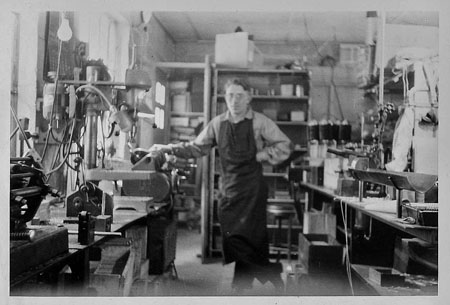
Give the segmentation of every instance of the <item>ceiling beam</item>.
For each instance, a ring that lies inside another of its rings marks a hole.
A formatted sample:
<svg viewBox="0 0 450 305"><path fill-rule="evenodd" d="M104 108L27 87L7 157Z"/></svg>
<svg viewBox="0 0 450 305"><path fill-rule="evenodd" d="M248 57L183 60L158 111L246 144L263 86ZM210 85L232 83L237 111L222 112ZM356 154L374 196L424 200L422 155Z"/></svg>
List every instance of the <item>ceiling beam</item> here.
<svg viewBox="0 0 450 305"><path fill-rule="evenodd" d="M190 15L185 14L185 16L189 24L192 28L197 41L202 39L201 35L200 34L192 21L192 19L188 16Z"/></svg>

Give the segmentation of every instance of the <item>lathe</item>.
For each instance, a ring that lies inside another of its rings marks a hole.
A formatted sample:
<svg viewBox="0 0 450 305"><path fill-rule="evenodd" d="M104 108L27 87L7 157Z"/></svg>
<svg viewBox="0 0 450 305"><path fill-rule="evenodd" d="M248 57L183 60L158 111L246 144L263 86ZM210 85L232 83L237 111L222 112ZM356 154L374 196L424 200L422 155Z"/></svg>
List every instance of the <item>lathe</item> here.
<svg viewBox="0 0 450 305"><path fill-rule="evenodd" d="M10 158L10 267L10 279L31 268L37 266L49 260L58 255L68 251L68 230L64 227L32 225L34 226L27 226L27 222L31 221L35 216L42 202L48 195L58 197L62 196L57 190L48 185L40 164L31 154L22 158Z"/></svg>

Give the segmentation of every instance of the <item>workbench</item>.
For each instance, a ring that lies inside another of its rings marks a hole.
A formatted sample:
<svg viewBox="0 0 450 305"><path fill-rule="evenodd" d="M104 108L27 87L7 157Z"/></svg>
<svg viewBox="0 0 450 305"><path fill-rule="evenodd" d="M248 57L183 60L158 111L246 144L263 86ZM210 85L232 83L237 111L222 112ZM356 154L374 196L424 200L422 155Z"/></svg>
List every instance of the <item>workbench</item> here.
<svg viewBox="0 0 450 305"><path fill-rule="evenodd" d="M341 236L340 241L345 244L347 242L349 254L352 270L356 277L367 284L375 294L386 295L412 295L437 294L437 290L425 291L408 287L402 287L397 289L382 287L369 280L368 275L368 269L372 266L388 266L392 264L393 256L393 250L392 244L384 244L381 238L375 241L379 243L374 247L381 252L374 254L374 258L378 256L378 260L371 261L368 257L374 253L370 253L361 254L356 252L368 249L356 243L357 235L366 234L366 232L355 232L355 225L356 218L363 216L370 219L370 232L372 228L372 220L374 220L374 227L378 227L378 235L384 235L392 241L397 236L415 237L430 244L438 244L438 227L427 226L405 223L402 218L398 218L395 211L390 212L370 209L366 208L368 204L372 204L378 201L382 204L384 199L380 198L363 199L361 203L357 197L344 197L336 195L334 190L306 182L300 182L300 189L308 194L305 210L310 210L312 209L321 210L324 202L331 203L334 208L336 216L341 220L337 221L336 232L336 236ZM361 238L365 242L370 243L371 231L368 235ZM396 202L392 202L394 209ZM382 256L386 256L385 260Z"/></svg>
<svg viewBox="0 0 450 305"><path fill-rule="evenodd" d="M22 295L23 292L20 286L34 277L44 274L49 274L52 282L57 282L58 273L66 266L69 266L71 270L71 280L77 282L82 290L89 284L90 264L90 253L93 248L99 246L111 236L95 235L93 242L87 245L81 245L78 241L78 234L69 234L69 239L68 252L57 256L44 263L29 270L11 279L10 280L11 295ZM113 222L111 226L111 232L117 232L117 236L128 237L129 233L133 234L133 228L137 227L147 227L148 214L144 212L139 212L132 210L115 210L113 217ZM49 225L56 226L63 226L67 228L70 233L78 230L78 224L72 223L64 223L65 213L65 208L56 208L51 210L51 217ZM143 245L146 246L146 240Z"/></svg>
<svg viewBox="0 0 450 305"><path fill-rule="evenodd" d="M358 197L344 197L335 195L334 191L330 189L301 181L300 187L309 194L310 208L317 207L317 203L315 199L320 196L326 197L330 200L347 206L356 211L360 212L385 224L395 229L400 230L413 236L433 244L437 243L438 237L438 227L425 226L405 223L399 218L397 218L395 213L376 211L365 209L367 203L361 202L360 203ZM382 201L381 197L379 201Z"/></svg>

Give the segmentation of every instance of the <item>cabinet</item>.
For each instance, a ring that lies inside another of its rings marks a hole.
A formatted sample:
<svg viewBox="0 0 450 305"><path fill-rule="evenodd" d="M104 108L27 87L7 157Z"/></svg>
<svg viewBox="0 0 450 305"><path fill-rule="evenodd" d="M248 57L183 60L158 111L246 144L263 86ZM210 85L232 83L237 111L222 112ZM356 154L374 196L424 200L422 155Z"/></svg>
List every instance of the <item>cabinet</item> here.
<svg viewBox="0 0 450 305"><path fill-rule="evenodd" d="M193 63L181 62L155 62L156 71L155 78L165 89L165 96L164 133L163 143L175 143L193 140L203 127L210 119L211 77L211 66L207 55L204 62ZM201 232L205 232L207 215L206 216L207 185L208 179L201 179L208 176L208 158L205 157L197 160L191 159L183 170L184 174L179 186L181 196L177 196L175 208L179 210L179 220L188 222L192 221L196 222L201 221ZM202 257L205 257L206 248L202 247ZM207 245L204 240L202 245Z"/></svg>
<svg viewBox="0 0 450 305"><path fill-rule="evenodd" d="M236 77L245 79L249 84L252 97L251 106L253 110L264 114L273 120L295 145L294 153L301 154L307 152L308 136L308 121L310 117L310 75L308 71L298 70L252 69L234 69L217 67L213 73L213 86L211 110L211 118L226 111L225 92L224 86L228 80ZM221 254L221 243L220 226L218 222L218 187L220 179L219 169L219 159L215 150L210 157L210 168L209 183L211 187L209 194L208 243L208 255L212 256ZM284 203L294 203L291 188L288 179L288 167L285 163L277 167L264 164L264 174L269 187L269 202ZM270 218L267 223L271 223Z"/></svg>

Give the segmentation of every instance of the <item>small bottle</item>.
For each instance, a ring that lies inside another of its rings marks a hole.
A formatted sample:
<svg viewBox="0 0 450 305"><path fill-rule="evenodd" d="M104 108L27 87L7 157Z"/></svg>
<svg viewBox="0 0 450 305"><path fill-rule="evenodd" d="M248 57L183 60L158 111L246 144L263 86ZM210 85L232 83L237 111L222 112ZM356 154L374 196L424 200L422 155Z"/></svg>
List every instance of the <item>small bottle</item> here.
<svg viewBox="0 0 450 305"><path fill-rule="evenodd" d="M302 97L304 95L304 91L302 86L298 84L297 86L296 84L295 93L296 97Z"/></svg>

